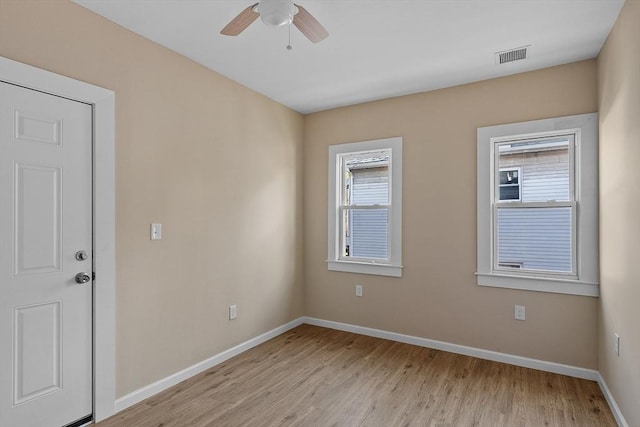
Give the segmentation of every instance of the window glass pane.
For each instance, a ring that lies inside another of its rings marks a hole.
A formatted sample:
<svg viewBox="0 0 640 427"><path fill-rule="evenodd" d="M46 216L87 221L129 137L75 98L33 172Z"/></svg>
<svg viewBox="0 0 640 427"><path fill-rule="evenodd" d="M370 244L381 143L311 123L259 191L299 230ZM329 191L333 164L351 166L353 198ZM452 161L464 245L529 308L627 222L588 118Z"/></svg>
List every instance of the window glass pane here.
<svg viewBox="0 0 640 427"><path fill-rule="evenodd" d="M344 205L360 205L389 204L389 176L390 170L389 165L390 155L379 152L373 153L363 153L358 156L345 159L344 164L344 171L345 181L343 187L344 194L342 198Z"/></svg>
<svg viewBox="0 0 640 427"><path fill-rule="evenodd" d="M500 199L501 201L508 200L519 200L520 198L520 187L518 186L500 186Z"/></svg>
<svg viewBox="0 0 640 427"><path fill-rule="evenodd" d="M570 187L570 152L569 147L572 137L563 137L562 138L531 140L502 144L498 146L499 155L498 163L500 170L498 184L500 188L498 192L499 200L515 200L503 197L502 189L504 185L519 185L521 202L528 202L567 201L571 200ZM514 195L513 190L506 190L505 195ZM519 174L515 170L515 176L513 169L519 169Z"/></svg>
<svg viewBox="0 0 640 427"><path fill-rule="evenodd" d="M351 203L357 205L388 204L389 196L389 184L388 167L380 167L361 169L352 169L352 194Z"/></svg>
<svg viewBox="0 0 640 427"><path fill-rule="evenodd" d="M343 248L343 256L347 257L377 259L388 259L388 208L382 208L378 209L344 209Z"/></svg>
<svg viewBox="0 0 640 427"><path fill-rule="evenodd" d="M518 169L509 169L507 170L501 170L500 173L500 184L501 186L506 185L518 185L519 183Z"/></svg>
<svg viewBox="0 0 640 427"><path fill-rule="evenodd" d="M558 207L556 208L497 208L497 265L501 268L511 268L533 270L539 270L568 273L572 271L572 252L571 248L572 238L571 232L572 228L572 207Z"/></svg>
<svg viewBox="0 0 640 427"><path fill-rule="evenodd" d="M520 201L520 167L515 168L501 169L499 172L499 201Z"/></svg>

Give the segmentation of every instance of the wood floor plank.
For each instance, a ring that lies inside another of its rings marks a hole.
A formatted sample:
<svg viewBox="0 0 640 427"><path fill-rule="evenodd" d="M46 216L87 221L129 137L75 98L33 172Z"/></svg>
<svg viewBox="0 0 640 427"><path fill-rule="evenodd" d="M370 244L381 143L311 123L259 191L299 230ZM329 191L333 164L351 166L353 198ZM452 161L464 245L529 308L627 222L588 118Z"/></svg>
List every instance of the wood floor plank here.
<svg viewBox="0 0 640 427"><path fill-rule="evenodd" d="M615 421L597 384L593 382L411 345L308 325L302 325L96 424L97 427L183 427L360 426L364 427L445 426L513 427L522 426L616 426Z"/></svg>

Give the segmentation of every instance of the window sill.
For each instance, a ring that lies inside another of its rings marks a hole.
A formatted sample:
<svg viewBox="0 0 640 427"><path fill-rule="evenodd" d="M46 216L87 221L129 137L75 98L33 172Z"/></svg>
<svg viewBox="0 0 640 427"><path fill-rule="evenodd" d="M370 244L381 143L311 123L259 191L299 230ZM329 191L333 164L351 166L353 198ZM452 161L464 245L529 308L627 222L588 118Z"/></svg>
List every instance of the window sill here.
<svg viewBox="0 0 640 427"><path fill-rule="evenodd" d="M596 297L599 297L599 284L577 280L549 278L531 277L517 275L499 274L475 273L477 277L477 284L481 286L495 287L554 293Z"/></svg>
<svg viewBox="0 0 640 427"><path fill-rule="evenodd" d="M379 264L363 262L343 261L337 261L333 260L331 261L327 261L328 265L328 270L335 271L356 273L395 277L402 277L402 266L396 266L388 264Z"/></svg>

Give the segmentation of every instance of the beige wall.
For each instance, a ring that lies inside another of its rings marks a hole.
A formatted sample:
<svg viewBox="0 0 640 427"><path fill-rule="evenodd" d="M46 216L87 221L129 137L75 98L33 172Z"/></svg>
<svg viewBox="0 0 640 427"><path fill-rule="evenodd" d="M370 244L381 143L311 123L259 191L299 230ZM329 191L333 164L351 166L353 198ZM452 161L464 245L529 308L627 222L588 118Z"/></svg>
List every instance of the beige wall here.
<svg viewBox="0 0 640 427"><path fill-rule="evenodd" d="M302 116L181 56L128 31L68 1L26 1L0 0L0 55L116 91L117 314L117 395L122 396L302 315L302 174ZM149 241L149 223L163 223L163 240ZM228 304L238 304L239 319L227 321Z"/></svg>
<svg viewBox="0 0 640 427"><path fill-rule="evenodd" d="M305 254L305 313L310 316L386 330L592 369L597 368L597 298L482 287L475 285L476 257L476 128L485 126L597 111L596 61L592 60L528 73L431 92L363 104L305 116L304 182ZM402 279L328 271L325 260L327 256L327 160L329 145L392 136L404 136L403 185L403 275ZM527 318L525 322L513 320L515 304L525 305ZM354 284L364 284L364 298L354 297Z"/></svg>
<svg viewBox="0 0 640 427"><path fill-rule="evenodd" d="M599 369L630 426L640 426L640 306L640 0L627 0L618 20L608 38L598 60L600 128L600 220L601 288L599 336ZM614 353L614 332L621 336L621 349L619 358Z"/></svg>

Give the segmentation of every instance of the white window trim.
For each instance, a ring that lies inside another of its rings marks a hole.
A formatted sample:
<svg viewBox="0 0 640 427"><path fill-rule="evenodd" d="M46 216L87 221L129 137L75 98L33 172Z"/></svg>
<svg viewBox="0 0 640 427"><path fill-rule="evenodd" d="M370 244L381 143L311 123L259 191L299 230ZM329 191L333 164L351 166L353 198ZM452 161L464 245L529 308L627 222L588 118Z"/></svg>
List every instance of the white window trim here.
<svg viewBox="0 0 640 427"><path fill-rule="evenodd" d="M599 296L598 237L598 119L597 113L579 115L486 127L477 129L477 285L589 296ZM494 229L493 206L495 161L493 147L496 142L511 139L536 138L547 135L556 135L563 132L576 134L575 149L575 181L574 185L575 199L578 207L574 216L577 242L574 246L577 273L574 278L551 274L534 274L530 272L501 271L494 268Z"/></svg>
<svg viewBox="0 0 640 427"><path fill-rule="evenodd" d="M328 255L327 262L329 270L336 271L398 277L402 277L402 142L402 136L383 139L333 145L329 146L328 177ZM378 261L361 261L340 259L339 245L340 215L339 187L341 170L338 163L340 155L350 153L378 150L391 149L392 153L390 162L391 172L391 186L390 190L391 206L389 213L389 258L386 262Z"/></svg>

